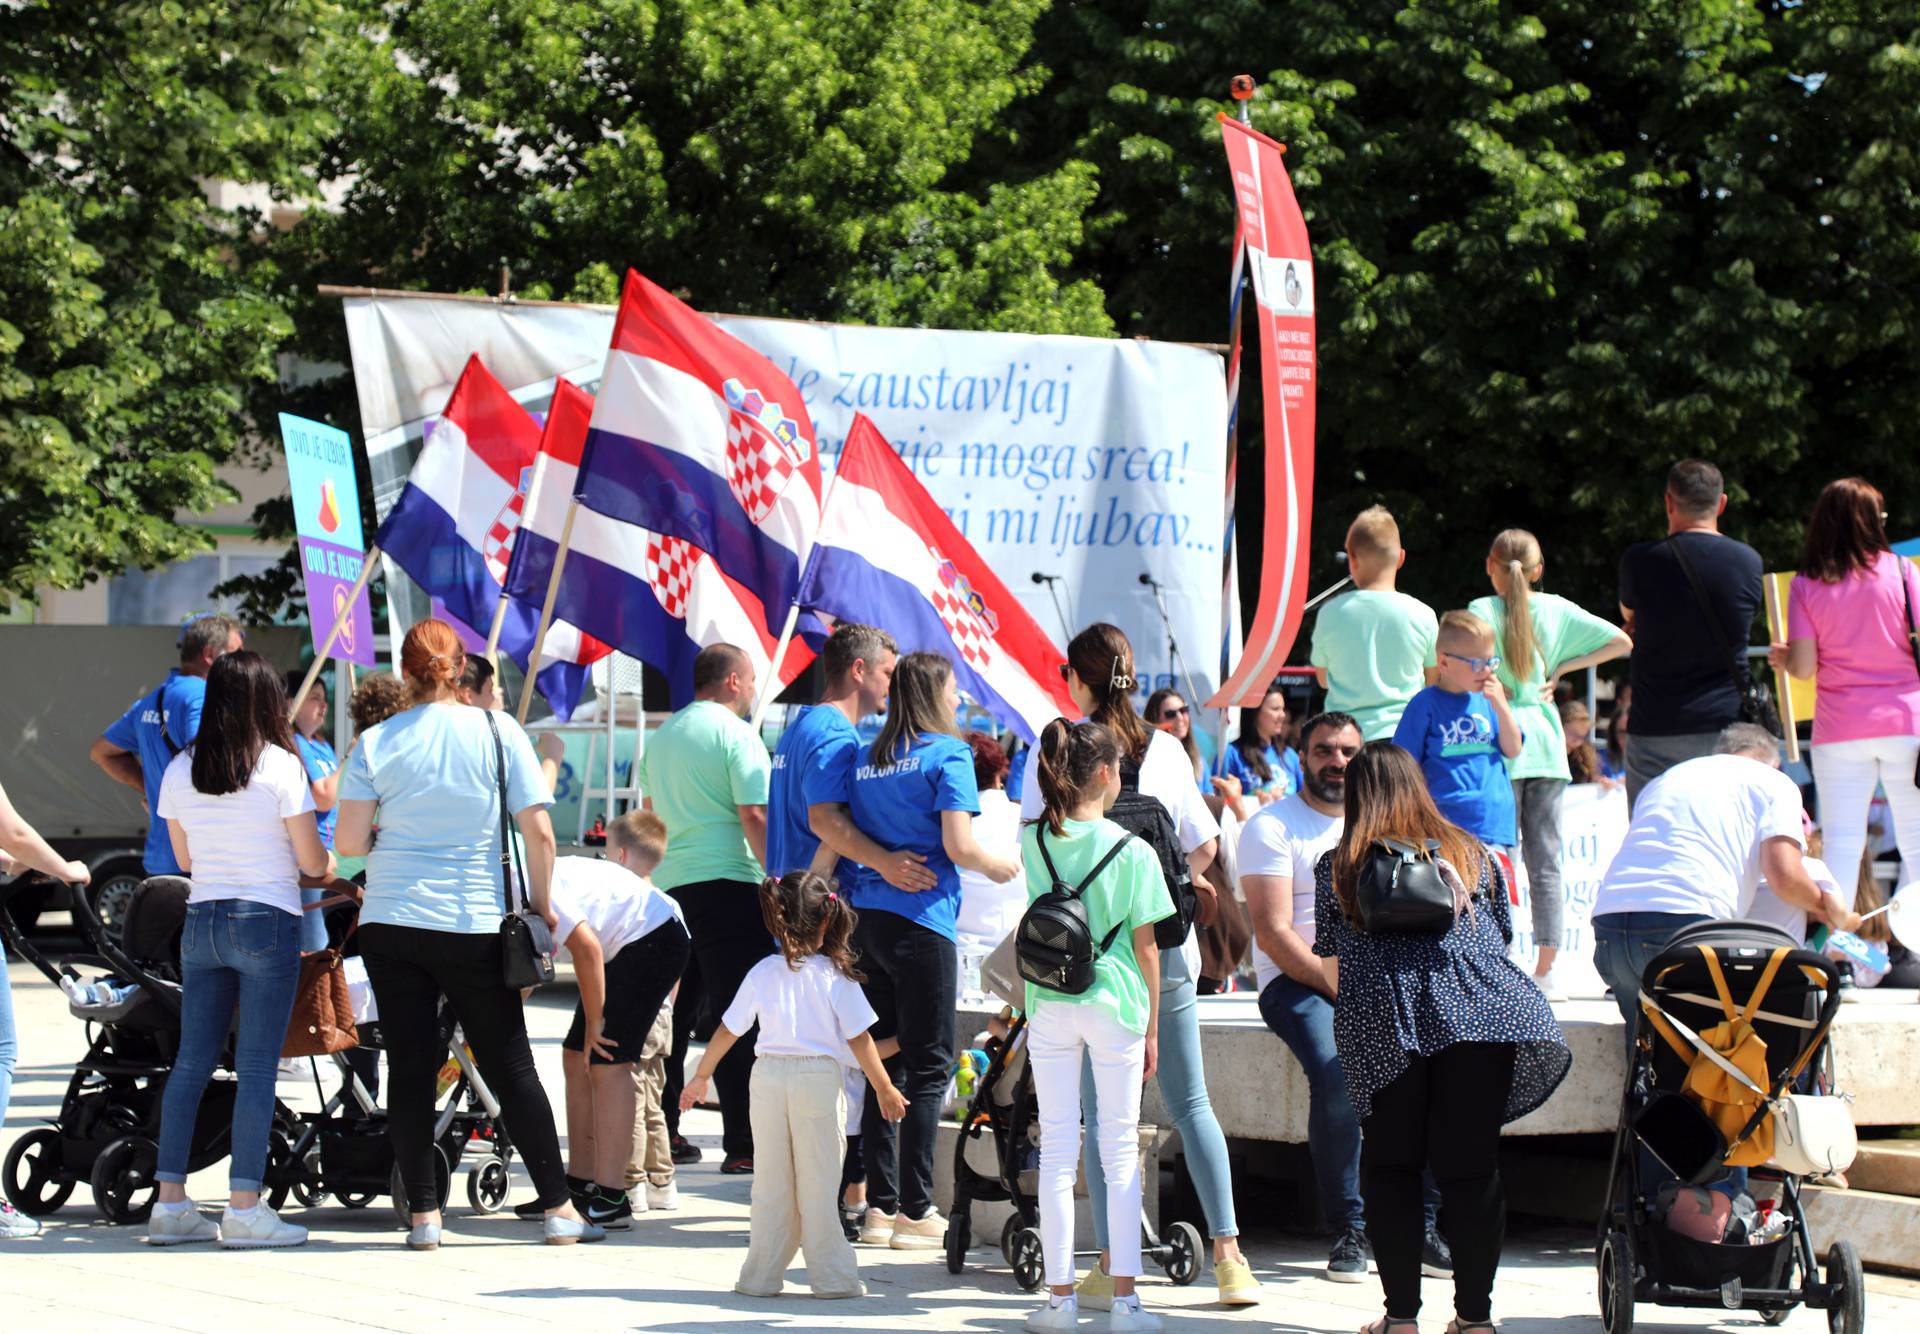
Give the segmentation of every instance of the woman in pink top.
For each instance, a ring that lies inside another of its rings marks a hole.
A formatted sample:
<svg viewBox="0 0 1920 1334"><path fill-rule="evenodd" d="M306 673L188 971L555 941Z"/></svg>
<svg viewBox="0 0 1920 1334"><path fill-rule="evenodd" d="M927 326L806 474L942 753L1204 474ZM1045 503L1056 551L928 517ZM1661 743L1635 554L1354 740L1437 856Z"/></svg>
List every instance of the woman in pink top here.
<svg viewBox="0 0 1920 1334"><path fill-rule="evenodd" d="M1920 868L1920 789L1915 786L1916 759L1920 757L1920 671L1909 635L1910 616L1920 616L1920 574L1912 562L1892 553L1885 535L1883 494L1856 476L1831 482L1820 495L1809 523L1804 557L1790 594L1788 643L1772 645L1771 662L1799 678L1815 677L1818 689L1811 764L1818 795L1828 863L1843 884L1853 885L1866 840L1868 813L1876 785L1885 789L1903 862Z"/></svg>

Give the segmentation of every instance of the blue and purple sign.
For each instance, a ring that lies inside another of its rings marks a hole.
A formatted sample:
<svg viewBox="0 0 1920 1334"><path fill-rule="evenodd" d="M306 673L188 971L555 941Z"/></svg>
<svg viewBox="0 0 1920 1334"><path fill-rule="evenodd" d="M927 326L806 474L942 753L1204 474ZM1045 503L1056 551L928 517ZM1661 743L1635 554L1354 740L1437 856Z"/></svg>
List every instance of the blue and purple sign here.
<svg viewBox="0 0 1920 1334"><path fill-rule="evenodd" d="M333 633L335 622L342 622L329 656L371 668L375 665L371 603L365 591L349 605L349 599L364 564L364 542L351 442L345 431L283 413L279 417L288 469L304 581L316 653Z"/></svg>

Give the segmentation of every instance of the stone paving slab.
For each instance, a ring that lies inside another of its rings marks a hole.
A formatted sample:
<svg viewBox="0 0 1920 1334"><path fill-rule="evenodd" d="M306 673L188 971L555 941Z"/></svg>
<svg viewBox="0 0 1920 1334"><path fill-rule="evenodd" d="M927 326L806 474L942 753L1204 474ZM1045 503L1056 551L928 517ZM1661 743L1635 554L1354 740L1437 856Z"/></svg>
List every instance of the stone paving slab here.
<svg viewBox="0 0 1920 1334"><path fill-rule="evenodd" d="M536 1245L534 1226L506 1216L478 1217L466 1208L463 1183L455 1179L446 1244L436 1253L408 1253L385 1200L366 1210L288 1208L285 1215L314 1229L306 1247L282 1252L223 1252L214 1247L148 1248L141 1228L115 1228L98 1221L84 1185L39 1240L0 1244L0 1334L88 1334L92 1331L244 1331L248 1334L307 1334L311 1331L479 1332L554 1329L709 1331L761 1328L797 1331L1014 1330L1035 1299L1018 1291L995 1250L976 1247L964 1275L950 1276L939 1253L858 1248L868 1298L824 1303L804 1295L802 1271L790 1272L788 1297L742 1298L730 1290L745 1248L750 1181L717 1174L718 1116L704 1111L688 1119L689 1133L708 1150L705 1162L682 1170L680 1212L639 1216L633 1229L598 1245L564 1248ZM1354 1330L1379 1310L1378 1284L1340 1285L1323 1278L1324 1243L1282 1232L1276 1219L1249 1219L1245 1243L1267 1294L1263 1305L1230 1312L1213 1305L1211 1276L1179 1289L1151 1272L1142 1287L1149 1304L1167 1315L1170 1334L1233 1328L1328 1334ZM1590 1237L1582 1230L1520 1225L1510 1238L1495 1305L1509 1334L1584 1334L1599 1330ZM0 1149L53 1111L85 1037L57 991L26 969L13 969L22 1054L14 1104L0 1136ZM1878 1331L1920 1330L1920 1281L1870 1275L1869 1324ZM560 1084L558 1049L572 997L544 996L530 1014L541 1072L556 1100ZM1753 1315L1641 1308L1640 1330L1762 1329ZM224 1194L224 1165L197 1175L189 1186L200 1202L217 1207ZM1426 1328L1438 1334L1450 1310L1444 1285L1429 1283ZM1823 1314L1801 1311L1784 1328L1811 1334L1825 1326ZM524 1174L516 1171L514 1201L531 1198ZM1105 1320L1092 1316L1082 1328L1102 1330Z"/></svg>

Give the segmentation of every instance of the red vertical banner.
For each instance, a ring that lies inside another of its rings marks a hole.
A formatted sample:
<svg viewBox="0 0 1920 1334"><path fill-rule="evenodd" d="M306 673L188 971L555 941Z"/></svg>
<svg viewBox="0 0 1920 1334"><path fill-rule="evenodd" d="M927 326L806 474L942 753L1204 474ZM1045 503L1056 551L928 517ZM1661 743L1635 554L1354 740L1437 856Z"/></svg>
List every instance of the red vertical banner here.
<svg viewBox="0 0 1920 1334"><path fill-rule="evenodd" d="M1314 281L1306 226L1282 163L1283 145L1223 113L1219 116L1234 189L1240 232L1255 295L1266 440L1265 499L1259 606L1240 661L1207 707L1255 707L1289 653L1300 628L1306 595L1312 498L1316 357Z"/></svg>

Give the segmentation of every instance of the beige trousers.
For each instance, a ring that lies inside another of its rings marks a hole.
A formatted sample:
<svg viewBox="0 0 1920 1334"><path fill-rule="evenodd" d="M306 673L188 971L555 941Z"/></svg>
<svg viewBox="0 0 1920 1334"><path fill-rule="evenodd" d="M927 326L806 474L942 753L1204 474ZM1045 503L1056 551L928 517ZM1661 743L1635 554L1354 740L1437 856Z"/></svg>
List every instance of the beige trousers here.
<svg viewBox="0 0 1920 1334"><path fill-rule="evenodd" d="M663 1188L676 1179L668 1128L663 1106L667 1055L672 1043L672 1006L671 1002L663 1005L643 1047L640 1059L632 1064L632 1075L636 1088L636 1111L632 1154L626 1176L629 1187L644 1183Z"/></svg>
<svg viewBox="0 0 1920 1334"><path fill-rule="evenodd" d="M843 1231L838 1206L845 1141L845 1098L842 1066L832 1058L761 1056L756 1061L751 1074L751 1118L754 1146L750 1247L735 1290L755 1295L777 1295L796 1251L804 1251L809 1283L817 1296L848 1295L860 1290L855 1254Z"/></svg>

